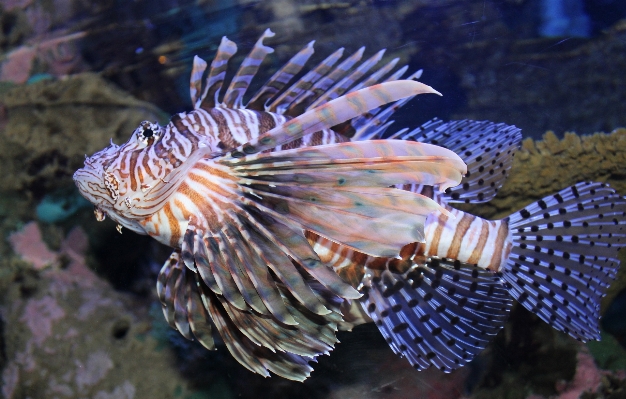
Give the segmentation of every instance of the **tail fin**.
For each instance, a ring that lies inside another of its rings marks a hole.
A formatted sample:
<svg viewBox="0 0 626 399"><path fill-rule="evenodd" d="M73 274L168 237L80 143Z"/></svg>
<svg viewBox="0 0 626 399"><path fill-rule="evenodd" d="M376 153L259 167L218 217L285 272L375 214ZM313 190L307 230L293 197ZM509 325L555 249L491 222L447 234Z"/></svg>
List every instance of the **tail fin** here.
<svg viewBox="0 0 626 399"><path fill-rule="evenodd" d="M626 214L626 199L616 193L606 183L579 183L547 197L511 215L510 220L513 242L511 253L500 276L512 296L526 308L556 329L564 332L581 341L601 339L598 325L600 301L611 281L615 278L618 267L618 250L626 244L626 227L624 221Z"/></svg>

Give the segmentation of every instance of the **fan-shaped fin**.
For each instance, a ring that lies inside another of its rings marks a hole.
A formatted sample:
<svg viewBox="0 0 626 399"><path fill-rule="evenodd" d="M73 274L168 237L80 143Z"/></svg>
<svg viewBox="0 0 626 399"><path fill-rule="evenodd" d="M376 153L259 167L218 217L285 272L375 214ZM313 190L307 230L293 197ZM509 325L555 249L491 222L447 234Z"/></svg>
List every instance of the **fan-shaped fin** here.
<svg viewBox="0 0 626 399"><path fill-rule="evenodd" d="M363 283L364 296L361 300L363 306L374 321L394 352L406 358L414 368L421 370L433 365L447 373L468 363L482 350L504 325L512 302L505 289L500 285L497 276L488 271L464 264L443 259L433 259L426 263L415 265L402 274L393 272L388 269L378 270L367 269Z"/></svg>
<svg viewBox="0 0 626 399"><path fill-rule="evenodd" d="M460 185L449 189L444 195L444 199L448 202L480 203L489 201L493 198L506 179L513 162L513 157L521 142L522 138L520 129L514 126L486 121L473 121L467 120L444 122L434 119L410 132L406 132L393 136L405 140L411 140L438 145L453 151L461 156L468 166L468 173L464 177Z"/></svg>
<svg viewBox="0 0 626 399"><path fill-rule="evenodd" d="M198 274L184 265L178 252L174 252L165 264L159 275L158 291L165 314L171 315L171 319L175 320L174 327L183 327L179 330L188 339L198 339L207 349L214 349L211 324L214 324L231 354L243 365L251 371L266 376L271 372L292 380L301 381L307 378L312 370L308 363L321 354L328 354L337 342L335 334L338 325L343 319L338 311L340 300L313 281L307 281L317 298L323 302L325 309L332 309L329 314L322 316L314 314L303 307L280 285L280 295L289 314L293 314L297 326L284 325L272 318L263 317L250 310L241 310L235 307L222 296L216 294L206 286ZM175 294L180 290L185 291L180 295ZM175 293L170 295L165 292Z"/></svg>
<svg viewBox="0 0 626 399"><path fill-rule="evenodd" d="M618 250L626 245L626 200L604 183L579 183L530 205L510 216L510 223L513 239L511 254L502 272L502 279L512 296L525 307L555 328L583 341L587 340L600 339L599 324L600 299L604 296L609 283L615 278L619 262Z"/></svg>

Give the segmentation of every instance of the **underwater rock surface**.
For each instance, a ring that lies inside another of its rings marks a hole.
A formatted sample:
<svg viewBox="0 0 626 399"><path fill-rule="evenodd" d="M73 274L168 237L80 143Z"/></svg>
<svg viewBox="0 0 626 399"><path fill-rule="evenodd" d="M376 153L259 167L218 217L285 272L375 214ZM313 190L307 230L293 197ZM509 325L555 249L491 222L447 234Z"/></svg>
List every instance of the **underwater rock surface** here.
<svg viewBox="0 0 626 399"><path fill-rule="evenodd" d="M18 86L0 95L0 128L4 132L0 137L0 185L3 191L26 190L38 198L58 187L61 181L72 184L71 177L75 169L82 165L85 154L92 154L110 140L125 140L141 120L157 120L163 116L155 106L136 99L101 78L98 74L84 73L56 81L42 81L29 85Z"/></svg>
<svg viewBox="0 0 626 399"><path fill-rule="evenodd" d="M39 273L30 274L15 281L3 295L0 310L4 324L2 340L6 362L2 371L2 394L4 398L59 398L88 397L98 399L128 399L146 397L173 397L186 391L171 361L173 356L149 334L151 329L148 307L136 298L114 291L110 285L96 276L85 264L84 252L87 248L87 236L81 228L75 228L69 233L56 256L63 267L58 263ZM32 262L35 252L41 252L41 234L36 224L31 223L20 234L29 236L14 245L15 249ZM26 247L30 239L31 248Z"/></svg>

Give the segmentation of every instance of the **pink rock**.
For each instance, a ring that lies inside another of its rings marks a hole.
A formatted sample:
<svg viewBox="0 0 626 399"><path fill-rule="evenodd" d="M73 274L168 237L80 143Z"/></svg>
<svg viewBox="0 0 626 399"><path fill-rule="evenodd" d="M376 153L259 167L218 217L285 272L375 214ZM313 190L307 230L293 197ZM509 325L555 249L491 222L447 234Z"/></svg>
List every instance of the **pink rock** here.
<svg viewBox="0 0 626 399"><path fill-rule="evenodd" d="M45 296L40 299L33 299L29 300L24 310L24 313L20 319L28 326L32 334L34 342L40 347L46 339L52 335L52 326L55 321L65 317L65 311L59 306L54 297L50 296Z"/></svg>
<svg viewBox="0 0 626 399"><path fill-rule="evenodd" d="M41 232L36 222L30 222L24 226L21 230L13 233L8 237L14 252L19 255L24 260L32 264L35 269L40 270L48 266L58 263L58 255L54 252L48 249L42 239Z"/></svg>

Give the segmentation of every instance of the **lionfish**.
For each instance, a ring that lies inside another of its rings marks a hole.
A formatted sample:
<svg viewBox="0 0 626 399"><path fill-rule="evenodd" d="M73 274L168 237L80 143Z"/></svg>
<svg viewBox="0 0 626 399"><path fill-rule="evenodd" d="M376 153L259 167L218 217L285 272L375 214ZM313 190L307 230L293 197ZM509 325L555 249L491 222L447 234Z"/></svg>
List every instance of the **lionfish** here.
<svg viewBox="0 0 626 399"><path fill-rule="evenodd" d="M230 353L246 368L267 377L270 372L292 380L305 380L313 370L309 362L335 348L337 330L374 320L393 350L419 369L434 365L447 372L469 362L502 327L514 298L557 328L581 339L597 339L598 301L616 270L615 250L623 236L618 218L624 216L626 202L603 184L576 185L499 221L487 221L452 208L449 202L488 202L503 183L521 138L519 129L502 124L467 121L450 122L432 121L414 131L401 130L388 139L380 139L391 123L390 115L415 95L438 92L418 81L420 70L401 80L408 67L392 72L399 61L395 58L369 73L383 58L384 49L361 63L364 47L340 62L344 50L340 48L307 72L301 73L313 51L312 41L273 75L244 105L244 96L266 55L274 51L262 42L275 34L268 30L260 37L221 96L229 61L238 47L224 36L208 72L206 62L195 56L189 88L194 111L174 115L166 126L143 121L128 142L120 146L113 144L89 157L73 177L82 195L93 203L97 221L109 216L119 226L150 236L175 249L159 273L157 291L167 322L188 339L197 339L206 349L214 349L213 328L217 329Z"/></svg>

